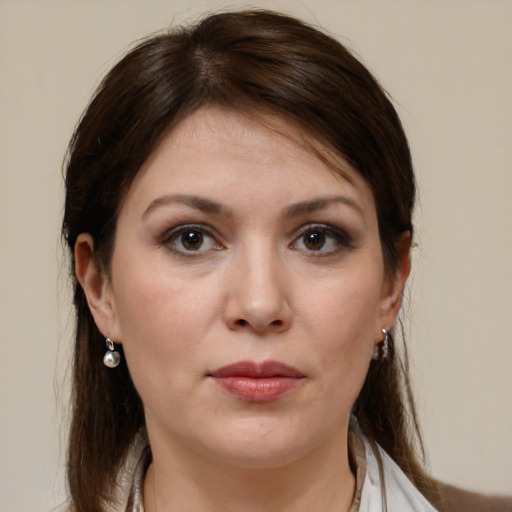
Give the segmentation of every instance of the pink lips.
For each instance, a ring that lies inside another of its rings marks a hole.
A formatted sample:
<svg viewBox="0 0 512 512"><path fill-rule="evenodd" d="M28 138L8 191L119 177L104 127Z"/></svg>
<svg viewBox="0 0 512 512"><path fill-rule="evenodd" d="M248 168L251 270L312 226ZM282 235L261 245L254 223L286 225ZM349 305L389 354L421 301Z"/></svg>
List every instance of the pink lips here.
<svg viewBox="0 0 512 512"><path fill-rule="evenodd" d="M250 402L267 402L275 400L297 386L305 376L296 369L277 361L265 361L261 363L246 361L240 361L223 367L209 374L220 387L238 398Z"/></svg>

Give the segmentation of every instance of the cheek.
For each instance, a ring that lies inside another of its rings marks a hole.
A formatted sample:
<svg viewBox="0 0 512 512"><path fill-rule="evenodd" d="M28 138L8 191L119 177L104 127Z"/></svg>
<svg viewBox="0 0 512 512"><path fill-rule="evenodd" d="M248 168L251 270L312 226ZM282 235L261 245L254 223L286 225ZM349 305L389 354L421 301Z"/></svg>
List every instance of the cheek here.
<svg viewBox="0 0 512 512"><path fill-rule="evenodd" d="M304 294L304 298L300 307L307 315L312 334L317 332L323 339L338 340L339 348L350 350L360 342L366 340L369 344L373 343L374 326L379 317L381 281L378 275L370 276L364 273L351 272L350 275L331 278L308 294Z"/></svg>
<svg viewBox="0 0 512 512"><path fill-rule="evenodd" d="M134 252L128 257L123 257L123 251L115 262L120 271L117 280L114 274L114 292L116 313L123 343L132 339L139 340L144 343L168 344L166 340L169 336L180 339L182 335L194 328L200 334L202 327L200 317L207 321L211 314L216 298L214 283L210 283L208 279L202 279L200 283L188 276L185 270L172 268L164 255L157 253L151 254L143 253L138 255Z"/></svg>
<svg viewBox="0 0 512 512"><path fill-rule="evenodd" d="M337 395L345 393L355 399L364 381L373 349L375 326L379 318L380 282L378 278L369 278L355 273L349 278L332 280L304 302L302 306L307 313L309 337L315 343L314 352L318 360L318 367L324 371L326 393Z"/></svg>
<svg viewBox="0 0 512 512"><path fill-rule="evenodd" d="M214 319L218 306L214 288L205 280L200 287L167 272L160 272L161 265L138 265L134 262L119 259L118 266L123 269L122 276L115 283L115 305L120 337L132 378L141 395L147 394L144 389L169 389L169 386L176 386L187 374L196 373L201 369L197 367L197 354L200 350L200 344Z"/></svg>

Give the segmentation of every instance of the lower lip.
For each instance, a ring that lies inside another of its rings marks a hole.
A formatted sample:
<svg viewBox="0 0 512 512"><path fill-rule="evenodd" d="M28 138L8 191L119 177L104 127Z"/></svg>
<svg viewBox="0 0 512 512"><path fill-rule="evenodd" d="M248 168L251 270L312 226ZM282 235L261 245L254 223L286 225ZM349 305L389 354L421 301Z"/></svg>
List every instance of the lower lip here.
<svg viewBox="0 0 512 512"><path fill-rule="evenodd" d="M269 402L277 399L298 386L302 379L290 377L280 377L256 378L241 376L214 378L216 384L226 391L240 399L250 402L256 402L258 403Z"/></svg>

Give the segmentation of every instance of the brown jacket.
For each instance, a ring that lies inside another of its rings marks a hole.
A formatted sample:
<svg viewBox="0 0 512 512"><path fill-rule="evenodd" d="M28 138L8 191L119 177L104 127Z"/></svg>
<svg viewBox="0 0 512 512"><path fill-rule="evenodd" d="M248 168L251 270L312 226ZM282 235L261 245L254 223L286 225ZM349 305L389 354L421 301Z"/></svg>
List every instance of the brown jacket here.
<svg viewBox="0 0 512 512"><path fill-rule="evenodd" d="M439 512L512 512L512 497L504 496L482 494L458 488L448 484L438 482L441 495L441 502L438 506Z"/></svg>

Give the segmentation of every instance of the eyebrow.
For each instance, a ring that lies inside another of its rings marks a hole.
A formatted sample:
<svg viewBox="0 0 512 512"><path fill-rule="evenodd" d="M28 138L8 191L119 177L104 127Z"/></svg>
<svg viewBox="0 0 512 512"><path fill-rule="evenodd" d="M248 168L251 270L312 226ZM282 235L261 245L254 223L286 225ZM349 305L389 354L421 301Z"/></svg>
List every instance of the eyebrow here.
<svg viewBox="0 0 512 512"><path fill-rule="evenodd" d="M193 208L208 214L231 216L233 215L232 210L217 202L199 196L189 195L175 194L173 195L164 195L157 198L152 201L145 210L142 215L143 218L156 208L163 206L174 204L182 204ZM334 204L343 204L353 209L363 217L364 215L362 208L353 200L344 196L332 196L318 198L294 204L288 207L284 211L284 217L294 217L318 211L329 207Z"/></svg>
<svg viewBox="0 0 512 512"><path fill-rule="evenodd" d="M315 212L316 211L324 209L334 204L343 204L353 209L364 218L365 216L362 208L353 200L344 196L332 196L328 197L320 198L302 202L292 205L285 210L285 217L292 217Z"/></svg>
<svg viewBox="0 0 512 512"><path fill-rule="evenodd" d="M174 204L183 204L208 214L213 214L231 216L232 214L231 210L223 205L214 201L194 195L187 195L175 194L173 195L164 195L157 198L152 201L145 210L142 215L142 219L150 213L150 212L159 207Z"/></svg>

